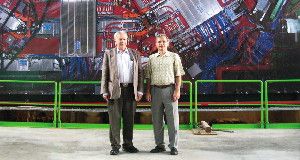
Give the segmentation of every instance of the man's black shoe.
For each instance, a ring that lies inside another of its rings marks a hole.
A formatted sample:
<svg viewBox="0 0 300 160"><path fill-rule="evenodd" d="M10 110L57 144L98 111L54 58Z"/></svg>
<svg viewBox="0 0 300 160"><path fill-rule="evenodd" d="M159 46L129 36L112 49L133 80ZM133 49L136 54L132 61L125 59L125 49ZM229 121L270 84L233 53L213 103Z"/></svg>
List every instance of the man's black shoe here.
<svg viewBox="0 0 300 160"><path fill-rule="evenodd" d="M173 155L178 155L178 150L174 147L172 147L171 150L170 154Z"/></svg>
<svg viewBox="0 0 300 160"><path fill-rule="evenodd" d="M119 149L113 149L110 151L110 155L118 155L119 153Z"/></svg>
<svg viewBox="0 0 300 160"><path fill-rule="evenodd" d="M157 153L166 151L165 147L163 146L156 146L155 148L150 151L150 153Z"/></svg>
<svg viewBox="0 0 300 160"><path fill-rule="evenodd" d="M123 147L123 151L131 153L136 153L140 151L135 147L133 146L126 146L128 147Z"/></svg>

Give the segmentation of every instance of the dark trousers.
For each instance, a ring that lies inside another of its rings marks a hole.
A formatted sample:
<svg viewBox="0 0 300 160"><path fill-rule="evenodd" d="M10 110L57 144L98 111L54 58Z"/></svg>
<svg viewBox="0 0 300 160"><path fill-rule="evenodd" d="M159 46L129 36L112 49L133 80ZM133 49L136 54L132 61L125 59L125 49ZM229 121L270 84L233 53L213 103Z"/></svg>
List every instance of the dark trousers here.
<svg viewBox="0 0 300 160"><path fill-rule="evenodd" d="M136 100L135 102L133 87L131 86L127 86L129 87L121 87L121 95L119 99L117 99L109 100L108 105L109 120L110 126L110 133L109 131L110 140L112 148L117 149L121 148L120 141L121 117L123 121L122 126L123 124L123 147L131 146L134 144L132 143L133 137L133 131L134 117L136 109Z"/></svg>

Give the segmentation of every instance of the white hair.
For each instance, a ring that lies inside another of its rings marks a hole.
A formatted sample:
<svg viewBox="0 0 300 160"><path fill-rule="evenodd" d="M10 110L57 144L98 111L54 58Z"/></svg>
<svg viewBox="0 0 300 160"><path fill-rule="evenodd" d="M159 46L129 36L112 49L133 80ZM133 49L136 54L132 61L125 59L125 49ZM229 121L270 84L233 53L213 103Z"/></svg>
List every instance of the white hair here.
<svg viewBox="0 0 300 160"><path fill-rule="evenodd" d="M122 30L121 31L117 31L114 35L114 39L117 39L118 38L120 34L126 34L126 36L128 36L126 32Z"/></svg>

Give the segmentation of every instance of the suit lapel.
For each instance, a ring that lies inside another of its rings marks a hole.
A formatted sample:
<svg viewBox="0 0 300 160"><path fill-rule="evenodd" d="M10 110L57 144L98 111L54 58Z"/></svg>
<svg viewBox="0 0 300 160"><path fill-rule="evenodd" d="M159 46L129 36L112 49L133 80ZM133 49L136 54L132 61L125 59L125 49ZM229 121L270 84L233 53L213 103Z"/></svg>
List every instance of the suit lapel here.
<svg viewBox="0 0 300 160"><path fill-rule="evenodd" d="M115 47L113 50L112 48L111 54L111 58L112 70L114 70L114 76L118 79L119 79L118 76L119 75L118 72L117 55L117 50Z"/></svg>
<svg viewBox="0 0 300 160"><path fill-rule="evenodd" d="M133 75L133 77L136 71L137 63L137 59L136 54L132 49L128 49L131 61L133 61L133 72L134 70Z"/></svg>
<svg viewBox="0 0 300 160"><path fill-rule="evenodd" d="M130 56L130 60L135 62L136 60L135 54L134 51L128 48L129 56Z"/></svg>

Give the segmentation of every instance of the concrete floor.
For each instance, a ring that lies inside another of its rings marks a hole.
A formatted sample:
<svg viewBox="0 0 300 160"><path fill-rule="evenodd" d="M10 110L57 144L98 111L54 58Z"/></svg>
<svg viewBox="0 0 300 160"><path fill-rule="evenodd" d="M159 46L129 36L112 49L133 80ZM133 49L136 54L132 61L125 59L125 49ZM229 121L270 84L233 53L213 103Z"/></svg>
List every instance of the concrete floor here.
<svg viewBox="0 0 300 160"><path fill-rule="evenodd" d="M300 130L284 129L272 129L235 130L234 133L220 132L216 135L206 136L194 135L188 130L184 130L180 131L179 155L175 156L169 155L169 149L167 152L155 154L148 152L154 147L154 143L152 130L134 130L134 144L141 152L132 154L122 152L117 156L113 156L109 155L110 147L108 136L108 130L102 129L52 129L30 128L22 128L0 127L0 160L103 160L107 160L115 159L122 160L155 160L159 159L168 160L230 160L300 160Z"/></svg>

